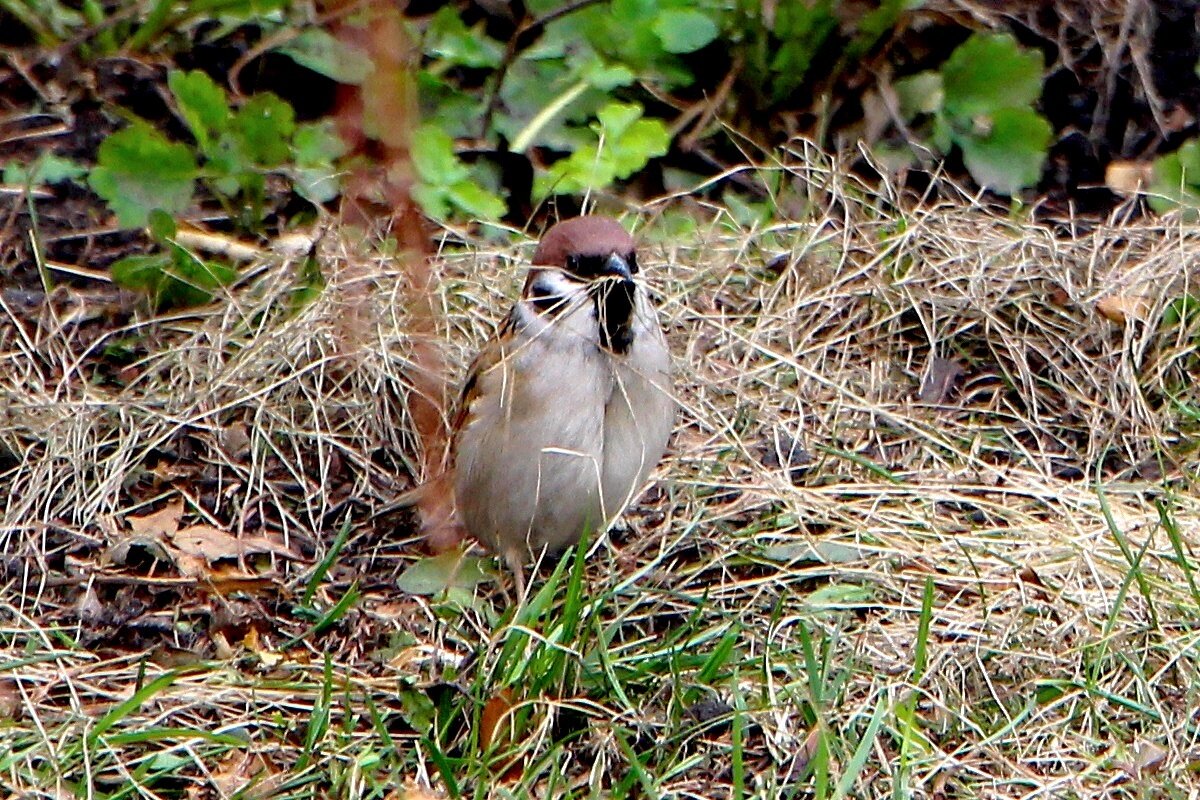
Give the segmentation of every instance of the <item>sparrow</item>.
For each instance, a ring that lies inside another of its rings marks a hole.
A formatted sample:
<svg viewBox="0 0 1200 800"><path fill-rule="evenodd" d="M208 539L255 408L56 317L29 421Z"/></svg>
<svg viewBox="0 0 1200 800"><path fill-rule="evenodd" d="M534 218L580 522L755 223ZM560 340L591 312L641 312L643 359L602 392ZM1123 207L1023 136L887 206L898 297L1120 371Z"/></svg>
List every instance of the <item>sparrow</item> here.
<svg viewBox="0 0 1200 800"><path fill-rule="evenodd" d="M670 357L654 305L638 281L639 267L633 238L616 220L602 216L581 216L556 224L540 239L521 296L470 365L453 421L449 473L457 522L473 537L504 558L516 580L518 596L524 596L524 564L543 552L554 554L579 541L584 532L601 533L632 503L663 455L674 424L676 405L672 391Z"/></svg>

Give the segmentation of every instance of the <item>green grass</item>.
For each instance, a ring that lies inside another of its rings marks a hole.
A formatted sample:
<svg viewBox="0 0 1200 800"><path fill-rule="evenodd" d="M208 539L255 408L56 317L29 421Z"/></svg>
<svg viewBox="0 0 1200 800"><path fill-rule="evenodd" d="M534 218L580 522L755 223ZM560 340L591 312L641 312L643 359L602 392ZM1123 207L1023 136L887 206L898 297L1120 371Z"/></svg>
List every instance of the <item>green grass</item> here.
<svg viewBox="0 0 1200 800"><path fill-rule="evenodd" d="M1199 401L1176 380L1190 353L1159 345L1153 325L1115 326L1092 311L1094 300L1131 281L1166 307L1200 255L1200 239L1162 222L1099 228L1071 239L961 203L903 212L816 164L797 162L791 177L827 188L830 215L751 232L701 224L693 240L648 246L642 261L656 289L679 370L680 420L668 459L623 528L531 574L527 602L512 604L510 577L491 567L445 593L405 594L396 583L421 556L404 521L376 522L343 500L378 506L401 492L417 450L406 415L408 340L401 272L391 260L329 234L326 292L296 317L249 331L241 324L273 301L270 269L224 304L167 322L138 320L106 337L142 336L148 351L125 388L91 384L33 365L81 363L104 349L56 330L34 339L9 316L0 321L0 377L4 576L0 594L0 781L16 795L91 797L424 797L689 798L1188 797L1200 791L1200 594L1196 449L1185 435ZM464 364L518 289L520 249L445 251L444 334L451 363ZM187 498L184 525L207 524L247 537L274 535L270 552L212 559L199 579L182 574L167 534L133 536L132 522L172 498ZM959 358L965 374L940 403L915 400L932 356ZM793 266L777 275L762 266L786 245ZM1120 245L1133 272L1099 258ZM1048 286L1065 287L1071 301L1050 305ZM241 454L226 444L239 429L250 443ZM810 457L790 464L786 445Z"/></svg>

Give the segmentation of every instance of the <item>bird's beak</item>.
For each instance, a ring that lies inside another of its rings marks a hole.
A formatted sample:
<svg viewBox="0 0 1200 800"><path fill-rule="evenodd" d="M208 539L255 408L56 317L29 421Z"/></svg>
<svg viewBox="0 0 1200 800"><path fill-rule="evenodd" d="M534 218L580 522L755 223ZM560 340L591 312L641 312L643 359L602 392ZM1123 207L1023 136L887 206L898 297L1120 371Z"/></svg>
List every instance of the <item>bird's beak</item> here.
<svg viewBox="0 0 1200 800"><path fill-rule="evenodd" d="M614 252L607 259L604 266L604 274L627 281L632 281L632 273L626 260Z"/></svg>

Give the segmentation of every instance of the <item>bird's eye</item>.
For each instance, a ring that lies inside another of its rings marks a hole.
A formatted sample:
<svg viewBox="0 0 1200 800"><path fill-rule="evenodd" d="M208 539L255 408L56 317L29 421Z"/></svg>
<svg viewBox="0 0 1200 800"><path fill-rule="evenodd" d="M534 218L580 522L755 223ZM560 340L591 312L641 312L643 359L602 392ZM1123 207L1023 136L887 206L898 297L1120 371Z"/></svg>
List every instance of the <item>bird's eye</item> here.
<svg viewBox="0 0 1200 800"><path fill-rule="evenodd" d="M637 260L636 252L630 252L626 258L626 262L629 268L631 274L637 274L639 270Z"/></svg>
<svg viewBox="0 0 1200 800"><path fill-rule="evenodd" d="M566 266L569 271L578 273L580 271L581 259L578 255L573 254L567 256L566 262Z"/></svg>

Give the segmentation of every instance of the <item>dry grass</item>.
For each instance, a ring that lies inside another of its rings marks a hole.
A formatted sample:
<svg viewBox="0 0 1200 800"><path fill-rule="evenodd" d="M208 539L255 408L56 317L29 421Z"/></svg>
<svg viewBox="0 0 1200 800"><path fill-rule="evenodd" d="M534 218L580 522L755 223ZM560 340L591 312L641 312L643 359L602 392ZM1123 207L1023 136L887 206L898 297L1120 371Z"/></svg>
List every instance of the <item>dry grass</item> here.
<svg viewBox="0 0 1200 800"><path fill-rule="evenodd" d="M1047 227L989 214L966 199L910 210L807 153L785 176L809 214L756 231L734 230L723 217L664 242L649 222L644 256L679 363L680 426L656 488L586 562L541 575L542 593L516 617L493 582L449 597L404 596L393 581L418 556L405 532L373 528L358 511L344 546L333 546L351 497L371 506L397 493L416 459L404 409L407 342L400 271L386 258L367 259L329 239L327 292L291 320L268 311L287 283L287 265L269 266L214 312L138 326L86 345L69 319L17 322L10 306L0 333L5 589L0 599L0 779L18 795L161 796L246 796L381 796L421 784L469 796L594 796L1199 797L1200 591L1197 587L1198 323L1160 325L1164 308L1197 288L1200 234L1173 221ZM128 558L129 520L178 495L188 500L189 518L246 536L268 532L289 549L237 566L264 581L232 591L204 591L209 575L181 578L168 555ZM446 248L439 259L451 362L462 364L516 291L521 249ZM145 347L120 389L91 375L99 348L130 336ZM515 736L482 720L491 709L515 708ZM1103 299L1129 312L1120 325L1095 312Z"/></svg>

